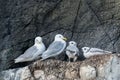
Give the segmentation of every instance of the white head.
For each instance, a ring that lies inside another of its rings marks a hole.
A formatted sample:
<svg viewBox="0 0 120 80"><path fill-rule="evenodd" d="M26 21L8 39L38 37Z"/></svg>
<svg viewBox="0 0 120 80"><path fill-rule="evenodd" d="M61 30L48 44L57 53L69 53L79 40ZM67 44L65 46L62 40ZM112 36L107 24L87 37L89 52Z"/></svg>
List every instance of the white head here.
<svg viewBox="0 0 120 80"><path fill-rule="evenodd" d="M55 37L55 41L63 40L66 41L68 39L66 38L62 35L61 34L57 34Z"/></svg>
<svg viewBox="0 0 120 80"><path fill-rule="evenodd" d="M35 44L41 44L42 42L42 37L39 37L39 36L35 38Z"/></svg>
<svg viewBox="0 0 120 80"><path fill-rule="evenodd" d="M75 41L71 41L70 40L69 45L77 46L77 43Z"/></svg>
<svg viewBox="0 0 120 80"><path fill-rule="evenodd" d="M90 50L90 47L83 47L82 50L85 54L86 53Z"/></svg>

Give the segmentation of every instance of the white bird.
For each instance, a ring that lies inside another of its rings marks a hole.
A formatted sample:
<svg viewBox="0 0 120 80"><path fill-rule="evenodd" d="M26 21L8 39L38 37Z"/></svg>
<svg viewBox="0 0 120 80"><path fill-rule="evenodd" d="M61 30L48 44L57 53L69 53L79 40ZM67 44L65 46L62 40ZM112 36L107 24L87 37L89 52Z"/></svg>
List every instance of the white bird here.
<svg viewBox="0 0 120 80"><path fill-rule="evenodd" d="M83 47L82 49L84 57L87 58L88 58L95 55L98 55L109 54L113 52L102 50L103 49L93 48L87 47Z"/></svg>
<svg viewBox="0 0 120 80"><path fill-rule="evenodd" d="M40 54L41 56L42 54L45 50L46 48L43 42L42 41L42 37L36 37L35 40L34 45L27 49L24 53L25 54L20 55L19 57L15 59L15 63L23 62L36 60L36 59L40 58Z"/></svg>
<svg viewBox="0 0 120 80"><path fill-rule="evenodd" d="M64 50L66 46L66 40L68 40L64 37L62 36L64 35L58 34L57 34L54 39L54 40L49 46L45 52L43 53L41 57L43 58L40 60L44 60L51 57L54 57L62 53Z"/></svg>
<svg viewBox="0 0 120 80"><path fill-rule="evenodd" d="M70 59L73 59L74 63L76 61L79 55L79 50L77 46L77 43L73 41L70 41L69 44L66 49L66 55L68 56L69 60L70 63Z"/></svg>

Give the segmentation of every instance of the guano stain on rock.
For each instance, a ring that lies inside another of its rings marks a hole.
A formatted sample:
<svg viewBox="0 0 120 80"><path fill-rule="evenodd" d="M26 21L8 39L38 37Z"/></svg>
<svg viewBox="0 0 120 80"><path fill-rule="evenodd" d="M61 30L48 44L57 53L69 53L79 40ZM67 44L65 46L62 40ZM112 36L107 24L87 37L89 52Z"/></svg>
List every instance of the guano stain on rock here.
<svg viewBox="0 0 120 80"><path fill-rule="evenodd" d="M37 60L39 61L34 62L34 63L23 68L20 68L11 70L3 71L1 74L4 76L0 76L4 80L10 80L8 79L18 80L22 79L23 80L27 80L29 77L29 80L39 79L42 80L104 80L102 79L109 80L119 80L120 72L119 74L120 68L120 57L118 55L114 54L106 54L104 55L100 55L91 57L83 61L73 62L70 63L63 61L58 60L50 59L43 61ZM13 75L10 74L13 73ZM17 74L17 75L14 74L18 73ZM5 76L8 75L7 77Z"/></svg>

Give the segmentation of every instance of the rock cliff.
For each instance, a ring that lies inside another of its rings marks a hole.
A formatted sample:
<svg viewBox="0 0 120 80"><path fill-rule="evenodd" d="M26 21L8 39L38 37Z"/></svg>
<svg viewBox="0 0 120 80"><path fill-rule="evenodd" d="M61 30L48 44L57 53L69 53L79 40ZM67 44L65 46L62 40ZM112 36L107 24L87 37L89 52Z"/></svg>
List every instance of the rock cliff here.
<svg viewBox="0 0 120 80"><path fill-rule="evenodd" d="M5 71L2 72L0 76L0 80L120 80L120 56L113 54L108 54L106 55L102 55L90 57L90 58L83 61L74 62L70 63L58 60L51 60L41 61L37 61L30 65L22 68L12 69Z"/></svg>
<svg viewBox="0 0 120 80"><path fill-rule="evenodd" d="M82 46L86 46L95 47L110 51L120 52L120 12L120 1L118 0L28 0L0 0L0 52L0 71L3 70L8 69L13 63L14 65L13 60L21 54L29 47L34 44L33 43L34 39L37 35L42 36L47 47L53 40L53 37L58 33L62 34L68 38L68 42L70 40L75 40L78 44L80 50ZM20 66L19 64L17 67Z"/></svg>

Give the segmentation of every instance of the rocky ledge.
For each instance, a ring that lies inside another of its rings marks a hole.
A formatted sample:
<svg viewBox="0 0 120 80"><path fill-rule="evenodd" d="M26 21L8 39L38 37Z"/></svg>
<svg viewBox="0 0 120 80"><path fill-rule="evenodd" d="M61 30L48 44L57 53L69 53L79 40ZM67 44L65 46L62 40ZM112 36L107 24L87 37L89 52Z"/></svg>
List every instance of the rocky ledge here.
<svg viewBox="0 0 120 80"><path fill-rule="evenodd" d="M28 66L21 68L12 69L4 71L0 73L0 80L119 80L120 78L120 56L115 54L106 54L108 55L104 55L94 56L89 58L83 61L72 62L70 63L63 61L57 60L53 60L49 59L45 61L41 61L39 60L35 62Z"/></svg>

